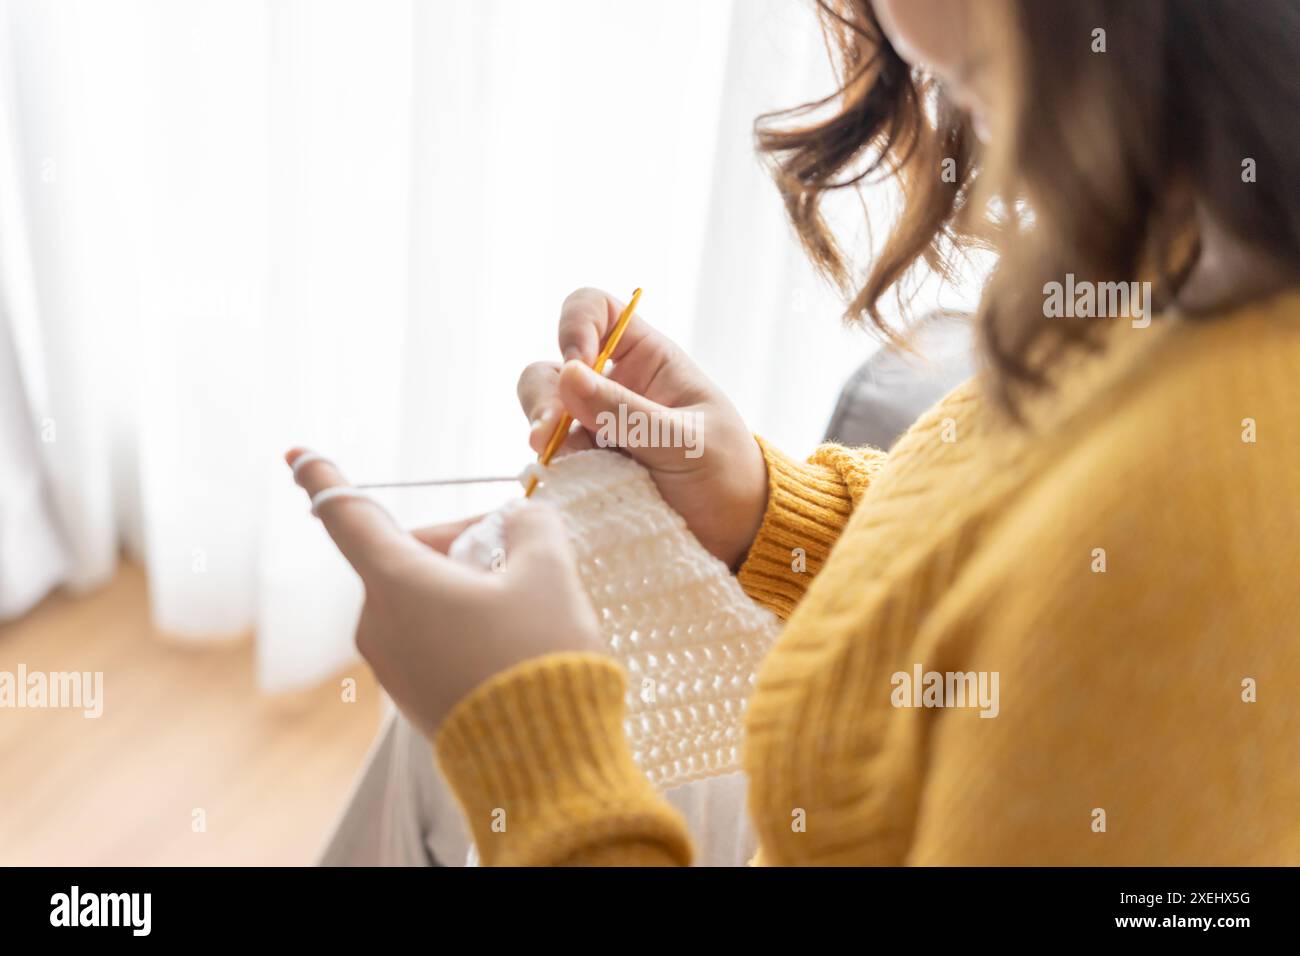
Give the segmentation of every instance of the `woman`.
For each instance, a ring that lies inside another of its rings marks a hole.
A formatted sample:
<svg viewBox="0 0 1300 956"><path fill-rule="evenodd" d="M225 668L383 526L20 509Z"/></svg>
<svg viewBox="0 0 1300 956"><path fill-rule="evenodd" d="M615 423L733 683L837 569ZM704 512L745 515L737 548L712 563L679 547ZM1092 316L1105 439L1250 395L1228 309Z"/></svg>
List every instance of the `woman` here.
<svg viewBox="0 0 1300 956"><path fill-rule="evenodd" d="M843 0L823 5L846 79L829 117L801 110L759 128L795 226L816 262L846 284L851 274L818 211L823 194L871 172L899 177L907 208L849 310L879 323L876 303L920 258L940 266L964 245L991 246L1000 256L978 315L984 372L926 413L889 453L824 446L804 464L751 437L732 406L676 348L638 317L623 341L612 382L586 370L619 305L587 289L565 301L558 330L564 365L532 365L519 382L536 449L563 408L594 432L601 410L694 411L707 435L706 455L692 460L671 449L631 449L707 548L735 567L748 594L789 620L763 668L747 719L744 756L762 861L773 864L1300 864L1300 644L1297 639L1300 520L1300 262L1299 5L1287 0L1073 0L1069 1ZM535 504L511 513L505 573L478 575L439 556L464 524L405 535L367 502L340 497L323 509L327 527L368 588L357 643L398 702L433 741L487 864L687 864L691 849L681 821L637 772L621 730L625 675L606 658L556 516ZM997 699L975 708L950 699L952 675L974 675ZM326 461L302 468L298 479L312 495L344 480Z"/></svg>

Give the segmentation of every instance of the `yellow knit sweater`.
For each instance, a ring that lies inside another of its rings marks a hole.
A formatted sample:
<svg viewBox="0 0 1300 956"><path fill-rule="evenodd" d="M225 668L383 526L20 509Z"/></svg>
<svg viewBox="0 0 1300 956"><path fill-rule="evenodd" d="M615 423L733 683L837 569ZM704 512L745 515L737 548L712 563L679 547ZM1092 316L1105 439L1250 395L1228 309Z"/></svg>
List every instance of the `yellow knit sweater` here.
<svg viewBox="0 0 1300 956"><path fill-rule="evenodd" d="M768 864L1300 864L1300 293L1288 293L1211 322L1160 321L1143 330L1117 324L1101 357L1081 355L1059 370L1057 389L1025 407L1028 428L1008 427L984 402L977 384L960 387L924 416L889 453L825 446L801 464L764 445L771 480L768 512L739 578L749 594L789 620L761 672L745 726L751 816ZM524 663L490 680L461 701L439 730L436 751L468 817L484 864L685 865L691 848L681 821L638 772L621 731L624 675L598 655L559 654ZM951 675L980 675L996 691L997 707L963 706Z"/></svg>

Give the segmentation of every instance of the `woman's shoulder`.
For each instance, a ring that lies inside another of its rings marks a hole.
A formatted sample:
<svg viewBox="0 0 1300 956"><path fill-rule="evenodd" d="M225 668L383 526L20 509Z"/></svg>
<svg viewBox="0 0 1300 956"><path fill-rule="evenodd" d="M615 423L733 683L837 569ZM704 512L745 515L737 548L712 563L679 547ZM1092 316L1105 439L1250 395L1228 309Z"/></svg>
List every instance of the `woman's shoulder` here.
<svg viewBox="0 0 1300 956"><path fill-rule="evenodd" d="M1024 408L1027 426L1017 438L1029 455L1040 454L1051 463L1072 459L1080 476L1090 471L1079 462L1089 461L1102 471L1173 478L1193 472L1208 480L1217 472L1225 482L1244 477L1242 469L1271 471L1281 479L1300 471L1300 292L1286 292L1215 317L1168 319L1142 327L1118 324L1105 334L1104 349L1062 371L1052 391L1034 397Z"/></svg>
<svg viewBox="0 0 1300 956"><path fill-rule="evenodd" d="M1300 292L1287 292L1219 316L1172 322L1125 371L1095 418L1091 443L1124 459L1141 461L1143 472L1152 469L1174 475L1184 472L1252 488L1246 476L1270 474L1278 480L1295 481L1300 475Z"/></svg>
<svg viewBox="0 0 1300 956"><path fill-rule="evenodd" d="M1021 490L1010 495L1002 514L1021 511L1032 498L1034 515L1065 523L1074 514L1086 528L1109 520L1142 526L1154 510L1192 513L1212 506L1218 513L1240 508L1245 518L1276 510L1280 501L1300 498L1300 293L1292 291L1215 318L1161 321L1142 328L1123 325L1108 332L1104 350L1063 371L1053 391L1037 394L1022 407L1024 426L1010 425L976 380L960 385L925 414L893 450L893 467L957 476L963 461L977 487L992 482Z"/></svg>
<svg viewBox="0 0 1300 956"><path fill-rule="evenodd" d="M1134 555L1194 547L1247 562L1264 550L1280 550L1300 537L1300 432L1300 293L1288 293L1220 317L1170 323L1129 353L1127 364L1098 391L1080 399L1080 413L1056 423L1039 451L1041 468L1012 511L1029 508L1041 519L1044 548L1054 539L1074 548L1085 538L1126 539Z"/></svg>
<svg viewBox="0 0 1300 956"><path fill-rule="evenodd" d="M1027 428L981 447L994 464L989 481L1002 479L1009 489L989 534L999 545L989 550L990 573L1015 569L1027 553L1044 565L1056 555L1070 567L1097 548L1119 547L1130 568L1192 552L1213 559L1210 564L1248 566L1265 554L1294 564L1299 574L1300 501L1300 294L1287 294L1216 319L1172 322L1122 332L1123 341L1065 384L1058 401Z"/></svg>

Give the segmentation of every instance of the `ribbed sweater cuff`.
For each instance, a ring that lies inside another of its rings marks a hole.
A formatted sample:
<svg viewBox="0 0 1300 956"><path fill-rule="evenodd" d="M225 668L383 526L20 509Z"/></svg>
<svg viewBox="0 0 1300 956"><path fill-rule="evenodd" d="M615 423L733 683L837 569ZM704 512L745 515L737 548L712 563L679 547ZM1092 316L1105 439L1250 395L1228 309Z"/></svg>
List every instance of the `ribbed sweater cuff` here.
<svg viewBox="0 0 1300 956"><path fill-rule="evenodd" d="M524 662L487 680L453 708L436 735L435 748L441 767L462 805L483 865L558 865L579 862L594 852L609 860L609 851L619 846L660 848L668 861L688 865L692 855L685 825L679 815L659 796L633 760L623 728L626 682L619 665L600 654L559 653Z"/></svg>
<svg viewBox="0 0 1300 956"><path fill-rule="evenodd" d="M797 462L759 438L759 443L768 466L769 486L768 505L758 533L747 557L738 573L738 580L749 596L783 618L787 617L823 564L847 521L852 509L850 490L836 469L822 465Z"/></svg>

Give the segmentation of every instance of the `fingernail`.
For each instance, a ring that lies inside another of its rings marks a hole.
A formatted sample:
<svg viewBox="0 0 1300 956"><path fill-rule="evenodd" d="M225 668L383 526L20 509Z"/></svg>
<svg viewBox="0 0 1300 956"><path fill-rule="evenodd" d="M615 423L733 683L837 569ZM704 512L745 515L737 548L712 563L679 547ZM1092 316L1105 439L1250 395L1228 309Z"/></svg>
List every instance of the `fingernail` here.
<svg viewBox="0 0 1300 956"><path fill-rule="evenodd" d="M574 345L568 345L563 352L563 357L565 362L581 359L581 353L579 348Z"/></svg>
<svg viewBox="0 0 1300 956"><path fill-rule="evenodd" d="M552 412L547 410L535 418L530 423L530 430L536 430L545 426L552 421Z"/></svg>

